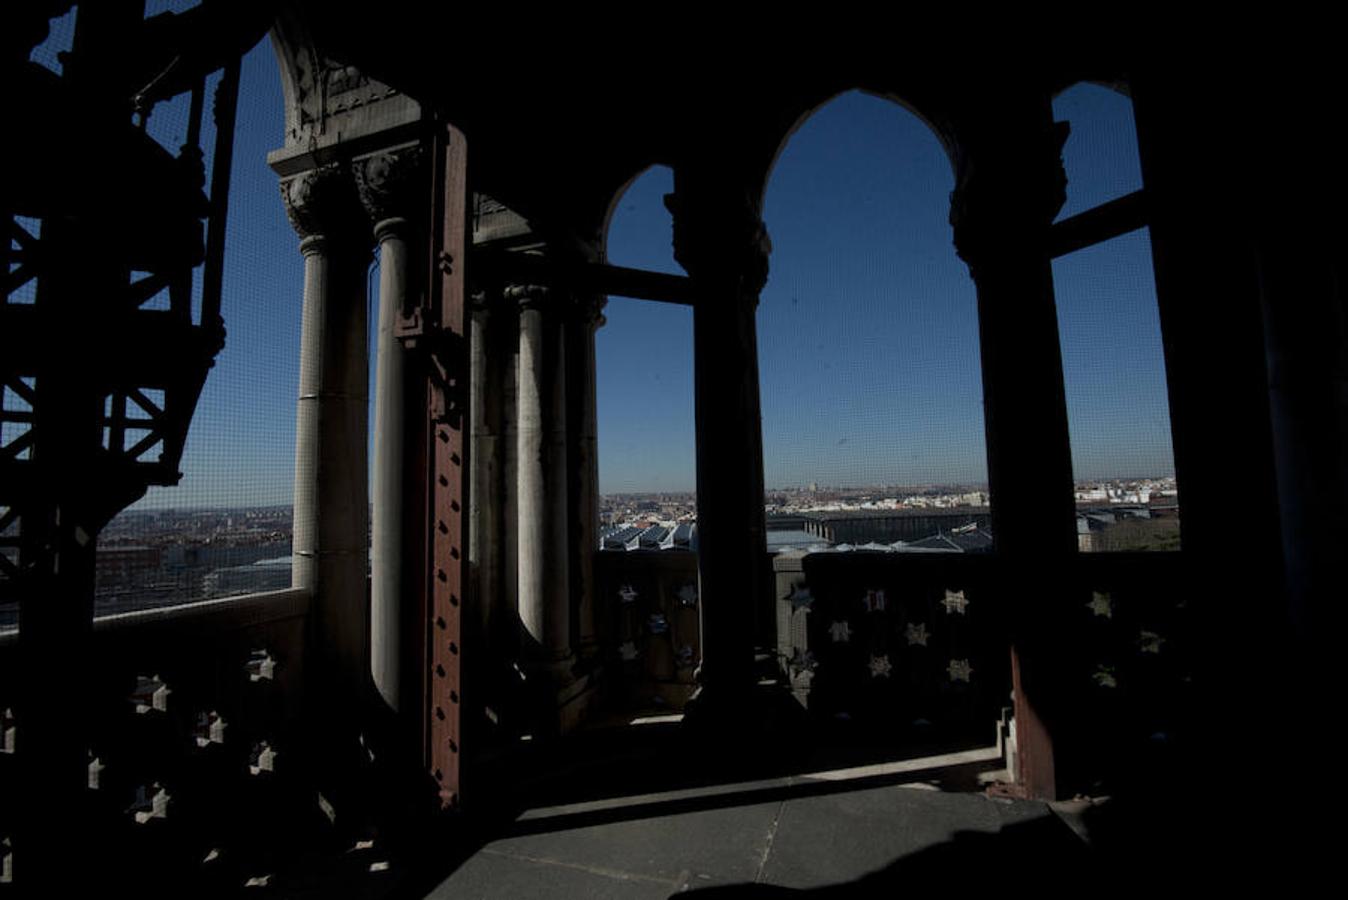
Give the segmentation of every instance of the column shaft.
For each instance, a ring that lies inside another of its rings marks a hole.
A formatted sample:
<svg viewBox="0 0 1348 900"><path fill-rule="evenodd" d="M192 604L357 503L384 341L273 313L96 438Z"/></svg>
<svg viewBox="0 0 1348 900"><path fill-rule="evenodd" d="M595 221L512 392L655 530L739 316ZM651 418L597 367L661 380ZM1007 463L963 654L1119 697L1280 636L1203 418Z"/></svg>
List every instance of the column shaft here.
<svg viewBox="0 0 1348 900"><path fill-rule="evenodd" d="M1059 614L1071 586L1066 575L1073 570L1076 541L1071 452L1051 268L1047 247L1048 228L1065 199L1061 151L1067 128L1053 124L1048 98L1033 88L1013 85L978 111L983 128L965 136L951 212L956 248L969 266L977 290L992 526L1002 573L1000 583L1008 618L1018 749L1017 781L1029 796L1054 800L1064 769L1055 737L1071 730L1071 710L1065 708L1063 648L1072 644Z"/></svg>
<svg viewBox="0 0 1348 900"><path fill-rule="evenodd" d="M766 551L756 332L756 299L725 292L704 297L694 311L696 459L699 595L701 607L701 663L698 680L707 691L738 695L753 685L754 614L766 589L762 576Z"/></svg>
<svg viewBox="0 0 1348 900"><path fill-rule="evenodd" d="M519 613L529 653L538 661L550 665L570 658L569 578L567 553L565 399L564 353L557 323L532 301L520 310L517 483Z"/></svg>
<svg viewBox="0 0 1348 900"><path fill-rule="evenodd" d="M568 422L571 426L572 440L568 450L572 498L570 555L573 561L572 587L577 606L575 635L581 651L596 649L598 643L595 576L594 571L598 534L599 502L596 393L595 333L605 320L600 312L604 298L596 298L583 304L578 314L569 321L567 349L569 394Z"/></svg>
<svg viewBox="0 0 1348 900"><path fill-rule="evenodd" d="M675 170L675 192L665 199L674 217L675 256L697 286L698 300L694 310L694 339L698 561L702 659L698 674L700 687L695 706L717 722L741 722L754 685L754 617L768 596L756 320L758 294L766 280L770 243L748 183L761 184L761 179L742 180L720 171L720 161L702 160L702 167Z"/></svg>
<svg viewBox="0 0 1348 900"><path fill-rule="evenodd" d="M491 293L483 293L473 307L471 317L470 414L472 450L471 463L469 561L479 628L486 641L489 653L502 653L506 649L497 646L496 635L503 596L501 569L503 556L505 507L502 475L505 462L501 429L506 355L498 339L501 323L498 312L493 307Z"/></svg>
<svg viewBox="0 0 1348 900"><path fill-rule="evenodd" d="M325 238L310 235L301 245L305 258L305 290L301 342L300 388L298 401L294 525L294 584L314 592L317 631L322 656L333 664L354 692L364 665L366 641L365 622L368 514L366 448L367 422L367 331L364 296L364 251L357 244L333 244Z"/></svg>
<svg viewBox="0 0 1348 900"><path fill-rule="evenodd" d="M398 710L402 705L403 640L405 611L404 526L406 519L407 360L405 351L395 333L398 314L406 302L408 249L400 221L385 221L375 230L380 242L380 268L374 427L371 544L371 669L375 685L389 707Z"/></svg>

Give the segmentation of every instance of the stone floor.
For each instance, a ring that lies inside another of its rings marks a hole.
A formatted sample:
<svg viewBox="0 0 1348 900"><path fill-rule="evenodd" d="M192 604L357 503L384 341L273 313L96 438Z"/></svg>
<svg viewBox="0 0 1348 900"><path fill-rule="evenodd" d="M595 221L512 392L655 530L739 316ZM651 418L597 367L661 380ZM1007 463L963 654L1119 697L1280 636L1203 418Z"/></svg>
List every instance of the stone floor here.
<svg viewBox="0 0 1348 900"><path fill-rule="evenodd" d="M1062 863L1086 845L1044 804L990 798L982 794L941 792L921 782L867 788L859 781L801 782L794 785L651 800L523 818L505 833L489 841L425 895L432 898L532 898L536 897L663 898L682 893L709 897L768 896L797 894L876 896L918 883L995 881L997 872L1030 854Z"/></svg>

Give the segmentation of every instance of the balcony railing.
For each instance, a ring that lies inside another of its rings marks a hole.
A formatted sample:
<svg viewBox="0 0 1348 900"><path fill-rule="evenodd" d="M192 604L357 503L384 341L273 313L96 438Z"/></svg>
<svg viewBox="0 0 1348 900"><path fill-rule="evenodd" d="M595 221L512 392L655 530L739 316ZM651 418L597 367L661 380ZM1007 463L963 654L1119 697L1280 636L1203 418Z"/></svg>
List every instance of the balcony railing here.
<svg viewBox="0 0 1348 900"><path fill-rule="evenodd" d="M1011 699L1010 650L1014 642L1052 677L1039 683L1036 708L1049 720L1060 784L1071 790L1096 790L1148 755L1182 750L1195 708L1195 674L1203 637L1193 624L1221 599L1205 595L1182 554L1081 555L1060 570L1043 572L1041 594L1010 597L1004 563L993 555L850 552L778 555L772 562L774 577L776 672L821 733L842 723L844 733L908 740L970 740L988 745ZM310 600L297 590L101 618L95 622L92 669L99 674L68 706L88 736L89 784L82 808L64 813L92 822L102 844L92 852L98 859L174 869L175 876L236 883L262 877L324 834L334 813L300 763L322 748L307 747L305 656ZM691 692L700 655L696 555L687 551L598 553L596 572L610 703L628 710L679 710ZM12 795L18 774L13 751L25 738L13 715L22 683L17 634L0 637L0 797ZM13 805L0 803L0 839L15 832Z"/></svg>
<svg viewBox="0 0 1348 900"><path fill-rule="evenodd" d="M1197 637L1191 624L1202 599L1180 553L1081 554L1064 567L1042 572L1041 588L1026 596L1012 596L1004 564L995 554L911 554L854 551L783 554L772 559L775 621L758 630L761 645L775 648L778 675L816 726L916 746L991 744L1012 707L1011 648L1014 639L1050 679L1039 685L1036 701L1050 717L1061 784L1080 790L1098 789L1120 775L1142 754L1168 753L1185 742L1185 725L1192 720ZM665 551L599 552L596 570L612 698L627 709L680 708L694 687L692 673L699 659L696 554Z"/></svg>
<svg viewBox="0 0 1348 900"><path fill-rule="evenodd" d="M283 591L101 618L95 621L90 670L97 673L80 696L67 698L70 716L83 716L89 763L83 808L52 813L88 822L100 846L79 849L80 860L111 865L115 871L147 871L147 882L166 876L201 883L243 884L248 878L266 878L324 818L322 804L306 784L301 710L305 691L305 658L309 597L300 591ZM0 637L0 714L16 708L21 681L19 634ZM0 753L0 796L14 796L17 756ZM11 835L20 823L7 820L9 804L0 804L0 836ZM8 749L17 749L24 740L23 730L10 719Z"/></svg>

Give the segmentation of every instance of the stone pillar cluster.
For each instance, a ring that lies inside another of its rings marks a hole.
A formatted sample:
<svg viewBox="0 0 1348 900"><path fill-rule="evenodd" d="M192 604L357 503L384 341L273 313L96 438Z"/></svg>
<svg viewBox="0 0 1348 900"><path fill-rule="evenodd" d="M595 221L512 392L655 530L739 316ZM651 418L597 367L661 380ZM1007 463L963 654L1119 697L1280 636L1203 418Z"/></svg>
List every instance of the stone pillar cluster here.
<svg viewBox="0 0 1348 900"><path fill-rule="evenodd" d="M602 321L602 298L574 296L565 286L507 281L479 287L473 298L470 416L472 424L472 519L476 527L470 542L470 560L482 631L493 653L516 661L527 680L537 727L563 731L579 718L589 683L578 664L578 651L588 657L597 652L592 556L597 543L598 493L594 375L594 331Z"/></svg>

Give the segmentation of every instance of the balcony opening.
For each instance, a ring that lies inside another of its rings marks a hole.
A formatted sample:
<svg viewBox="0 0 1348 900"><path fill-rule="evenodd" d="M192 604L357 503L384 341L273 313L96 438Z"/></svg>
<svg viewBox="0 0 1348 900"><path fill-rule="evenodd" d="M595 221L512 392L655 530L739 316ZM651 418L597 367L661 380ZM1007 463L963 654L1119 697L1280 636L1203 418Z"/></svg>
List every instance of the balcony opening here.
<svg viewBox="0 0 1348 900"><path fill-rule="evenodd" d="M853 90L812 113L779 155L764 199L764 217L773 242L771 270L758 313L765 481L770 547L838 546L915 552L989 550L991 543L975 289L967 270L954 251L947 222L954 173L937 137L917 116L890 101Z"/></svg>
<svg viewBox="0 0 1348 900"><path fill-rule="evenodd" d="M144 497L111 520L99 536L95 602L96 616L289 587L295 434L295 398L297 393L302 262L266 157L284 135L281 89L273 48L265 39L243 57L231 179L222 302L228 337L202 391L182 457L178 486L150 488ZM128 451L142 437L155 409L163 407L163 389L157 385L137 385L135 390L105 398L105 442L120 428ZM168 151L176 155L188 132L188 96L183 95L149 113L145 131ZM213 170L214 125L209 110L202 123L206 185ZM197 267L189 292L192 321L201 318L202 271ZM167 289L151 297L145 308L173 305ZM156 457L159 445L145 448L141 460ZM207 79L206 98L213 97L214 79Z"/></svg>
<svg viewBox="0 0 1348 900"><path fill-rule="evenodd" d="M1086 238L1066 243L1052 264L1062 352L1077 507L1078 549L1083 552L1179 550L1180 542L1178 489L1175 477L1165 365L1145 208L1139 201L1143 187L1131 103L1125 94L1094 84L1079 83L1058 96L1054 103L1055 118L1072 126L1062 154L1068 179L1067 200L1054 228L1060 233L1077 230L1072 226L1092 219L1105 225Z"/></svg>
<svg viewBox="0 0 1348 900"><path fill-rule="evenodd" d="M624 717L643 719L677 712L693 690L693 672L700 658L697 599L695 442L693 376L693 313L689 307L610 296L595 341L600 513L595 603L615 657L609 663L622 672ZM673 190L673 172L666 166L653 166L636 177L614 201L606 237L606 257L612 265L678 275L684 274L672 256L672 218L662 199Z"/></svg>

